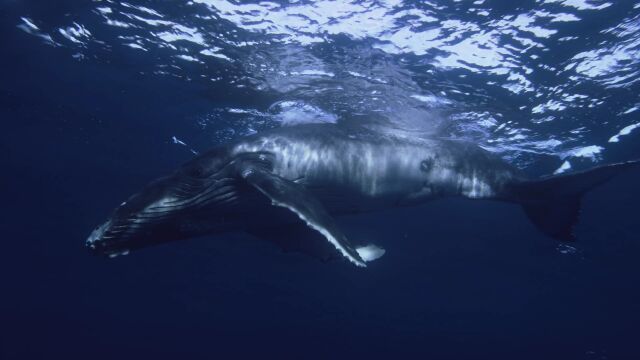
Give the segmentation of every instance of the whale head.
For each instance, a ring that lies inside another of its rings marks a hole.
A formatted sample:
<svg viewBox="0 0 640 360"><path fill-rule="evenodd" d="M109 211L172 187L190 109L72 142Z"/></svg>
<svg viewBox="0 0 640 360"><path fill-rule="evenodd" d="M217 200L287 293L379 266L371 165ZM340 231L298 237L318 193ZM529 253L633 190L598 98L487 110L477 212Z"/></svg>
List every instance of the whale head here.
<svg viewBox="0 0 640 360"><path fill-rule="evenodd" d="M153 245L207 234L221 229L230 224L229 210L237 199L237 185L232 173L233 162L225 161L222 157L209 155L199 158L185 165L172 175L156 180L116 208L108 219L91 233L85 243L91 252L112 257L127 253L132 250Z"/></svg>

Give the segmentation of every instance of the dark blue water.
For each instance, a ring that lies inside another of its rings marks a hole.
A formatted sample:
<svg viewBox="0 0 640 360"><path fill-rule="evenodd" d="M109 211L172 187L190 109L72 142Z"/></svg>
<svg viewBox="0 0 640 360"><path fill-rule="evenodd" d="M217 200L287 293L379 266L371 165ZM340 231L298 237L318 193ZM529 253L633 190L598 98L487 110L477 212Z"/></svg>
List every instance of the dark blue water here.
<svg viewBox="0 0 640 360"><path fill-rule="evenodd" d="M341 261L324 264L298 254L284 254L269 244L239 233L154 247L111 260L88 255L83 243L88 235L123 199L200 152L226 140L265 129L311 122L361 123L373 121L398 135L439 133L472 140L534 176L640 158L640 3L633 1L375 1L239 3L228 1L64 1L48 2L1 0L0 5L0 120L2 215L0 223L0 359L85 358L276 358L589 359L639 359L640 312L638 212L640 172L632 170L586 195L575 243L561 244L538 233L518 206L502 203L443 200L417 207L338 219L347 235L385 246L387 254L363 271Z"/></svg>

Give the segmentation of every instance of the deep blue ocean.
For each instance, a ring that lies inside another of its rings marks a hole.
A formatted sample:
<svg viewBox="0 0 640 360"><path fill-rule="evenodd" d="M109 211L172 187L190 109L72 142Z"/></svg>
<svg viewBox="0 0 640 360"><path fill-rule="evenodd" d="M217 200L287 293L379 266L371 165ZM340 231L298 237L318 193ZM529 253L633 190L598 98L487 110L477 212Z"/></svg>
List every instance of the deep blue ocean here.
<svg viewBox="0 0 640 360"><path fill-rule="evenodd" d="M469 140L497 154L532 177L583 170L601 165L640 158L640 1L634 0L342 0L338 1L134 0L58 0L54 1L0 0L0 181L2 197L0 228L0 359L640 359L640 239L639 235L640 171L628 171L586 195L576 233L578 241L564 244L539 233L516 204L448 199L413 207L339 218L338 222L349 237L365 238L386 248L387 254L363 270L344 261L320 262L301 254L283 253L271 244L242 233L212 236L144 249L113 259L90 255L84 245L88 235L121 202L149 182L215 145L263 130L306 123L378 123L399 134L440 133L444 136Z"/></svg>

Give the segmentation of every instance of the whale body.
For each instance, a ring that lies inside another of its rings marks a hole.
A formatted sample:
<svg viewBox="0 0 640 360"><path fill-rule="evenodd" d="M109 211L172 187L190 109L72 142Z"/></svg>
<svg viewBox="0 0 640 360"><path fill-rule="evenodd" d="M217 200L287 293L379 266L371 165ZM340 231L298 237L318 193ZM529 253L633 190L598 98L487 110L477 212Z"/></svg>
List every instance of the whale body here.
<svg viewBox="0 0 640 360"><path fill-rule="evenodd" d="M419 204L438 198L458 196L473 199L496 200L520 204L534 224L546 235L561 240L572 240L583 194L624 170L638 165L638 161L607 165L582 172L530 179L495 155L470 142L442 138L412 139L382 134L359 127L348 128L333 124L309 124L277 129L249 136L215 148L189 161L170 175L158 179L120 205L106 222L91 233L86 243L93 252L113 256L151 245L200 236L235 231L245 231L273 241L285 250L301 251L324 260L340 255L359 267L384 255L384 250L372 244L360 244L347 238L336 224L334 216Z"/></svg>

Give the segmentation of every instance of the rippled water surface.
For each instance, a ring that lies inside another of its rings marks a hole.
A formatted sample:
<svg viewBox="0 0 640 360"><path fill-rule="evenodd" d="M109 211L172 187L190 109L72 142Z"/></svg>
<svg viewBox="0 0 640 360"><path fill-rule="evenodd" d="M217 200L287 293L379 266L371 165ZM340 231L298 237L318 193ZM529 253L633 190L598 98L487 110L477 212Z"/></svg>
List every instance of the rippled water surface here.
<svg viewBox="0 0 640 360"><path fill-rule="evenodd" d="M66 357L119 358L135 357L242 358L281 356L289 358L397 357L527 359L636 359L640 296L637 287L637 178L618 181L586 200L577 244L559 244L539 234L519 211L509 205L445 202L411 212L345 221L345 231L383 243L389 254L364 274L338 264L317 264L297 255L283 256L265 244L246 243L241 236L155 248L109 263L86 255L82 245L89 231L118 203L152 179L218 143L266 129L305 123L362 124L390 136L423 137L436 136L469 139L533 176L571 171L640 157L640 0L377 0L263 1L199 0L147 1L83 0L40 1L0 0L1 77L0 82L0 149L6 156L0 182L7 193L2 237L6 259L0 262L7 291L1 296L0 358Z"/></svg>
<svg viewBox="0 0 640 360"><path fill-rule="evenodd" d="M560 171L588 161L599 162L610 148L621 147L640 125L638 92L640 76L640 4L633 1L563 0L495 2L487 1L323 1L243 2L208 0L161 2L121 2L104 0L68 8L60 18L49 19L26 8L14 22L24 32L82 62L126 64L129 76L171 77L240 94L243 88L266 100L259 103L236 100L234 107L221 107L212 100L211 109L194 117L203 126L226 122L214 139L230 134L247 134L262 128L306 122L362 121L376 117L396 131L425 132L442 131L443 123L449 136L471 138L522 167L548 154L562 161Z"/></svg>

